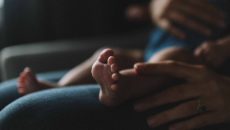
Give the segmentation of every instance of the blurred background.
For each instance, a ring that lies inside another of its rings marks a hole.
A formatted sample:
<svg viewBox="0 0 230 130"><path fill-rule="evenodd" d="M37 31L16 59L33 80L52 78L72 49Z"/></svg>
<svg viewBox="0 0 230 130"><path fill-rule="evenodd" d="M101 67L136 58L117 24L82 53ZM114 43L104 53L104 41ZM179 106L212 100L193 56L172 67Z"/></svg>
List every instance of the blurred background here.
<svg viewBox="0 0 230 130"><path fill-rule="evenodd" d="M121 32L128 31L134 27L136 28L137 24L130 24L125 17L125 11L129 5L139 3L143 4L148 1L144 0L140 1L136 0L95 0L53 0L0 0L1 8L1 27L2 37L1 41L6 45L10 45L23 43L40 41L47 40L51 40L71 38L82 37L87 37L91 36L109 34Z"/></svg>
<svg viewBox="0 0 230 130"><path fill-rule="evenodd" d="M1 71L1 80L5 80L17 77L18 73L26 66L30 66L37 72L41 72L54 71L64 69L68 69L79 63L97 49L105 45L135 47L145 46L146 41L143 40L147 38L147 33L151 26L151 23L140 21L133 21L127 18L127 8L131 5L146 5L150 0L0 0L0 39L1 59L0 63Z"/></svg>

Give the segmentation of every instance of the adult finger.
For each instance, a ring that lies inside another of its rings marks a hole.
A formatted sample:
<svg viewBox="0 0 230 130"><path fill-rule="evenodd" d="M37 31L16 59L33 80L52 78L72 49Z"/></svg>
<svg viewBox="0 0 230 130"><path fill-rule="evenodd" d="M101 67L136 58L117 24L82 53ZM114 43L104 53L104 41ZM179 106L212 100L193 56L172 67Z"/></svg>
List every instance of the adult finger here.
<svg viewBox="0 0 230 130"><path fill-rule="evenodd" d="M163 19L158 22L160 27L164 29L173 35L181 39L185 39L186 37L186 36L185 32L184 32L172 24L169 20L165 19Z"/></svg>
<svg viewBox="0 0 230 130"><path fill-rule="evenodd" d="M203 10L207 7L206 6L210 5L210 3L203 4L203 3L205 2L202 2L191 0L193 1L186 1L184 4L180 5L174 5L174 8L179 10L186 14L197 18L205 22L210 24L211 25L218 27L225 27L225 20L223 12L219 11L218 9L213 7L214 8L210 9L207 11ZM202 4L203 5L199 4L202 3Z"/></svg>
<svg viewBox="0 0 230 130"><path fill-rule="evenodd" d="M225 19L223 17L216 15L212 16L214 15L210 12L208 13L209 12L204 12L196 8L191 9L184 7L177 7L179 8L187 14L195 17L213 26L222 28L225 27L225 21L224 23Z"/></svg>
<svg viewBox="0 0 230 130"><path fill-rule="evenodd" d="M174 108L159 114L155 116L150 117L147 121L149 125L151 128L155 128L155 127L163 125L174 121L177 120L193 116L197 114L197 108L198 102L194 100L193 100L177 106L177 107Z"/></svg>
<svg viewBox="0 0 230 130"><path fill-rule="evenodd" d="M212 32L213 31L206 26L207 25L202 24L196 20L193 19L195 18L192 18L181 12L176 10L172 10L174 11L171 11L171 13L168 13L167 18L168 16L169 20L173 21L193 30L204 35L209 36L210 36Z"/></svg>
<svg viewBox="0 0 230 130"><path fill-rule="evenodd" d="M140 100L135 103L134 108L137 111L145 111L149 109L152 109L158 107L162 105L164 105L177 102L186 100L199 97L201 92L202 92L202 87L198 87L201 85L192 84L188 84L190 85L182 85L170 88L156 95L151 96Z"/></svg>
<svg viewBox="0 0 230 130"><path fill-rule="evenodd" d="M135 64L134 67L137 72L138 73L142 75L162 75L171 76L177 78L185 79L186 80L191 81L199 79L202 79L203 75L206 74L206 70L203 66L197 65L191 65L179 62L171 61L161 61L163 62L153 63L148 63L144 64L138 63L140 64Z"/></svg>
<svg viewBox="0 0 230 130"><path fill-rule="evenodd" d="M225 17L224 14L224 12L217 8L215 5L211 4L209 0L202 0L204 1L200 0L199 1L195 0L197 1L193 0L186 0L186 2L190 3L188 4L193 4L195 7L200 8L200 9L202 12L206 12L219 17L222 19Z"/></svg>
<svg viewBox="0 0 230 130"><path fill-rule="evenodd" d="M218 119L217 120L218 114L214 113L205 113L207 114L203 114L195 117L189 120L175 124L169 128L171 129L169 130L191 130L200 128L210 125L214 125L219 123L223 121Z"/></svg>

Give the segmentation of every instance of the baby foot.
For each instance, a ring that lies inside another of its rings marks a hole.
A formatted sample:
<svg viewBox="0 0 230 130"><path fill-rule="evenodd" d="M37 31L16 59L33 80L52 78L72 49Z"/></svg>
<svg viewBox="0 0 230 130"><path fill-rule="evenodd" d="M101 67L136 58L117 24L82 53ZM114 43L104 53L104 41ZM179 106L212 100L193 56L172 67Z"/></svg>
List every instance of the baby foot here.
<svg viewBox="0 0 230 130"><path fill-rule="evenodd" d="M115 57L114 54L113 50L109 49L104 49L106 50L102 51L97 60L94 64L92 68L92 75L97 82L101 85L101 88L99 96L100 101L104 104L110 106L114 106L118 104L119 102L116 94L114 91L113 85L118 79L117 77L118 67L116 63L117 62Z"/></svg>
<svg viewBox="0 0 230 130"><path fill-rule="evenodd" d="M95 79L100 85L101 87L99 97L100 101L104 104L108 106L116 106L129 100L142 96L155 90L163 83L164 83L164 79L158 77L148 76L139 76L134 69L119 70L120 66L118 62L117 57L115 57L113 51L110 49L105 49L100 55L98 59L94 64L92 68L92 74Z"/></svg>
<svg viewBox="0 0 230 130"><path fill-rule="evenodd" d="M24 69L22 73L21 71L21 73L18 80L18 92L23 95L37 91L41 89L40 83L38 81L35 75L30 68L28 68L28 67Z"/></svg>

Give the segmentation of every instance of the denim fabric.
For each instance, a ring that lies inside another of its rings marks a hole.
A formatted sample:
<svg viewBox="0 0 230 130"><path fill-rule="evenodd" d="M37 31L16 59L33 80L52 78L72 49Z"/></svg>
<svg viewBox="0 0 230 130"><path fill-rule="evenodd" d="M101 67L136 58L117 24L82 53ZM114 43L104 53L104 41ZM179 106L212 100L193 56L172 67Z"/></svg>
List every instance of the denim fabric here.
<svg viewBox="0 0 230 130"><path fill-rule="evenodd" d="M20 96L17 91L16 85L16 81L14 80L9 81L5 82L0 85L0 111L7 105L13 101L20 97Z"/></svg>
<svg viewBox="0 0 230 130"><path fill-rule="evenodd" d="M22 97L5 107L0 113L0 130L66 130L131 130L151 130L147 125L146 121L147 117L151 114L156 114L164 108L156 109L152 111L144 113L138 113L133 111L132 103L128 103L124 105L114 108L109 108L102 105L98 100L98 93L99 89L98 85L85 85L83 86L79 86L67 88L57 89L48 90L39 92ZM209 128L208 130L229 130L229 127L223 125ZM167 125L154 129L155 130L168 130Z"/></svg>
<svg viewBox="0 0 230 130"><path fill-rule="evenodd" d="M132 105L126 104L128 105L115 108L108 108L100 104L98 100L98 85L87 85L79 87L74 87L58 89L54 89L40 92L28 95L20 98L9 105L3 109L0 113L0 129L3 130L58 130L69 129L92 130L126 130L130 129L139 130L147 130L149 129L145 120L144 115L142 115L133 111Z"/></svg>
<svg viewBox="0 0 230 130"><path fill-rule="evenodd" d="M147 125L144 117L140 114L133 111L132 105L128 104L126 106L122 106L118 108L108 108L99 103L98 98L98 93L99 89L98 85L85 85L81 86L58 89L54 89L46 90L38 92L21 97L17 92L16 85L18 80L14 79L0 84L0 130L58 130L69 129L92 130L106 130L110 129L119 130L125 130L133 128L148 130L149 129ZM59 72L55 72L38 75L39 79L44 80L52 81L54 82L61 78L67 71L61 71ZM135 124L135 127L132 125Z"/></svg>
<svg viewBox="0 0 230 130"><path fill-rule="evenodd" d="M11 80L0 85L0 108L2 109L0 112L0 130L62 130L66 129L71 130L71 129L78 130L125 130L133 129L131 130L150 130L146 122L146 118L150 115L159 113L159 112L168 108L168 106L144 113L138 113L133 111L132 103L128 103L124 105L114 108L109 108L102 105L98 100L99 85L86 85L57 89L53 89L42 91L35 93L22 97L19 96L16 89L16 80ZM58 72L50 73L39 75L39 79L47 79L50 81L57 81L66 72L64 71L62 72ZM229 130L229 128L223 125L221 126L213 127L209 130L214 130L218 129L225 130ZM154 129L156 130L167 130L167 125Z"/></svg>
<svg viewBox="0 0 230 130"><path fill-rule="evenodd" d="M0 110L2 109L7 105L13 101L20 97L20 96L17 91L16 84L17 86L17 79L12 79L14 80L11 80L4 82L0 84ZM52 82L56 82L68 71L59 71L55 72L51 72L37 75L40 80L43 80Z"/></svg>

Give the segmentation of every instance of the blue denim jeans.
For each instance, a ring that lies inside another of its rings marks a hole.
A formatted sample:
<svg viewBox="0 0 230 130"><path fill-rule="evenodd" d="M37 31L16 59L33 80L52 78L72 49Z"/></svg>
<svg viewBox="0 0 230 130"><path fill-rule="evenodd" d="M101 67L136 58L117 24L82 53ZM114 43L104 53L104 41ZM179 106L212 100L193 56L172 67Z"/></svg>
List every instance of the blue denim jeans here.
<svg viewBox="0 0 230 130"><path fill-rule="evenodd" d="M119 130L126 130L135 128L143 130L147 130L149 129L145 120L144 114L134 112L132 105L129 104L115 108L108 108L102 105L98 100L98 93L99 89L98 85L84 85L86 86L81 86L58 89L47 90L25 96L18 99L14 101L1 110L0 115L0 129L3 130L60 130L66 129L95 130L106 130L110 129ZM16 93L7 93L13 95ZM15 90L12 87L11 90Z"/></svg>
<svg viewBox="0 0 230 130"><path fill-rule="evenodd" d="M17 93L16 84L16 80L12 80L0 84L0 130L58 130L69 129L92 130L106 130L110 129L119 130L136 128L145 130L149 129L146 122L144 114L134 112L132 105L128 103L128 104L119 107L113 108L108 108L102 105L98 100L99 85L86 85L57 89L51 89L27 95L22 97ZM45 79L51 81L57 81L65 72L50 73L41 75L39 79Z"/></svg>
<svg viewBox="0 0 230 130"><path fill-rule="evenodd" d="M132 102L113 108L109 108L102 105L98 100L99 85L87 85L79 86L57 89L53 89L42 91L25 96L20 98L16 91L15 82L11 82L8 86L1 86L0 90L1 94L0 97L1 107L4 107L0 112L0 130L65 130L63 129L85 130L150 130L146 122L146 118L150 115L153 115L166 108L161 108L157 109L144 113L138 113L133 110ZM223 125L221 126L212 127L208 130L229 130L229 128ZM167 130L167 125L154 129L157 130ZM7 100L9 105L3 106L7 104Z"/></svg>

